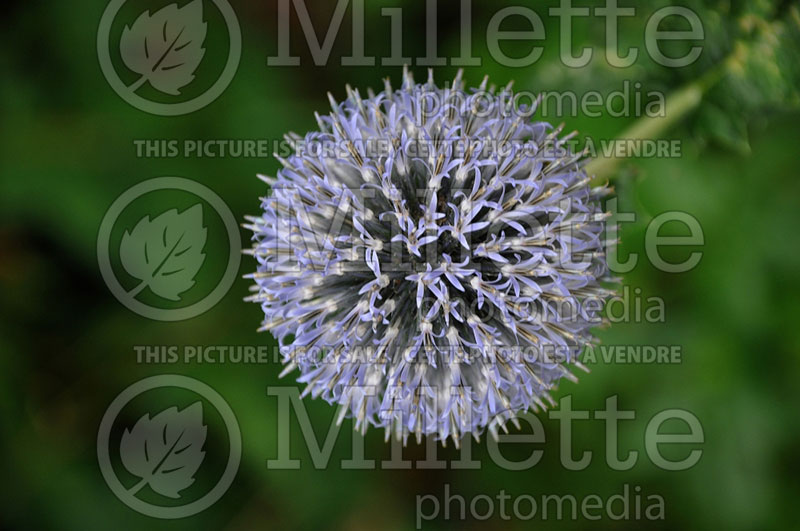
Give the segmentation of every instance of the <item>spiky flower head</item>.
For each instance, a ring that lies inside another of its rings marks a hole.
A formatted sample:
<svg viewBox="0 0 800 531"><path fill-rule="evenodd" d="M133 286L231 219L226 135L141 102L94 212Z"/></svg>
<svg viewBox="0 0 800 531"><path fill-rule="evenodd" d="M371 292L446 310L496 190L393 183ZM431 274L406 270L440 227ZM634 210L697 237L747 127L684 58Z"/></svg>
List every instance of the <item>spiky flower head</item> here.
<svg viewBox="0 0 800 531"><path fill-rule="evenodd" d="M274 179L265 177L272 193L263 199L261 216L249 218L258 265L251 300L259 302L266 316L261 330L269 330L279 341L286 373L299 368L299 382L307 384L304 393L341 405L340 419L352 415L358 428L377 425L405 440L409 433L434 435L444 441L488 428L493 431L523 410L543 408L556 381L571 374L564 365L577 364L579 352L592 338L590 330L608 293L600 284L607 278L601 199L606 187L591 188L580 154L574 154L550 124L530 120L536 105L516 105L509 86L498 92L484 80L479 88L465 91L460 72L450 87L438 88L430 75L427 83L417 84L406 70L401 88L393 91L387 79L383 92L363 98L348 86L346 101L331 100L332 113L317 117L319 132L286 136L296 147Z"/></svg>

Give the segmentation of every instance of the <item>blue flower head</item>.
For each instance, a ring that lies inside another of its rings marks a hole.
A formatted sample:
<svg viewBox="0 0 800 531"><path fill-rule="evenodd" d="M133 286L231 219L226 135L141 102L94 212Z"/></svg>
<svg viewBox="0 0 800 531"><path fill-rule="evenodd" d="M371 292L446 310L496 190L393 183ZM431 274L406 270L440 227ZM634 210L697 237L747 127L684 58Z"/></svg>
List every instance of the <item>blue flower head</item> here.
<svg viewBox="0 0 800 531"><path fill-rule="evenodd" d="M319 132L285 137L294 147L275 178L262 178L272 186L260 216L248 218L254 242L251 252L258 261L253 297L266 315L261 329L270 331L279 341L286 373L298 369L307 394L341 405L340 419L350 415L362 431L371 423L406 440L409 433L459 441L463 434L501 429L521 411L543 408L552 400L547 392L564 376L575 379L565 366L581 366L577 356L592 338L590 331L609 292L600 284L608 279L601 198L609 189L592 186L583 168L583 156L570 150L558 127L530 120L537 104L521 105L508 88L498 91L486 83L466 92L460 72L451 85L438 89L431 76L425 84L417 84L406 70L401 88L395 91L386 80L384 91L364 97L348 87L346 100L338 104L331 96L332 112L317 117Z"/></svg>

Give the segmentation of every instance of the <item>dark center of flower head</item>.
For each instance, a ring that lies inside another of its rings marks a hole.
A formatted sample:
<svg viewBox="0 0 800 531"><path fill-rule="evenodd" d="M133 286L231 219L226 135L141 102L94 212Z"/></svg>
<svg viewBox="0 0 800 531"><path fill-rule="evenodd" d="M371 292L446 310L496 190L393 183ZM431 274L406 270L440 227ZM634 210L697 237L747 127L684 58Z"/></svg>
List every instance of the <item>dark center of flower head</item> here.
<svg viewBox="0 0 800 531"><path fill-rule="evenodd" d="M320 131L286 137L298 145L275 179L265 178L273 192L263 200L263 215L249 219L255 242L252 253L259 261L252 300L259 302L266 316L262 329L271 331L280 342L287 372L299 368L306 392L343 405L363 431L371 422L405 439L409 432L459 440L463 433L477 434L487 425L493 432L520 411L545 406L550 387L564 376L572 377L563 364L578 364L577 354L592 338L589 331L610 292L599 284L608 279L600 198L608 192L606 187L591 188L579 154L573 154L549 124L529 120L534 108L514 107L509 87L499 93L485 82L477 89L465 92L460 72L450 87L437 88L431 80L417 85L406 71L402 88L394 91L387 80L384 92L364 98L348 87L348 98L326 116L317 116Z"/></svg>

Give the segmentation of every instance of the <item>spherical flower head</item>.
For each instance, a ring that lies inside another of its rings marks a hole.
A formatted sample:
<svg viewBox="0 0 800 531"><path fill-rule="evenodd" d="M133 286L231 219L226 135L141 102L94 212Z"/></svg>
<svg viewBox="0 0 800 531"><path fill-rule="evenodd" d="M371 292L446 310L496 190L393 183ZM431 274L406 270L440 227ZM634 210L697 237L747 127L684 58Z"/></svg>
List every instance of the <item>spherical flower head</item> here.
<svg viewBox="0 0 800 531"><path fill-rule="evenodd" d="M252 298L264 311L263 329L277 337L287 373L298 368L305 393L341 405L339 421L350 415L363 432L370 423L406 440L410 433L458 441L465 434L497 429L523 411L553 403L548 391L563 377L574 378L568 369L588 342L609 291L601 285L608 279L601 198L609 189L592 186L583 168L583 156L570 150L557 127L530 119L536 105L520 105L508 87L499 92L484 81L478 88L466 91L459 72L452 84L438 89L430 74L427 83L417 84L406 70L401 88L394 91L387 80L383 91L365 98L348 87L345 102L331 100L332 113L317 117L319 132L285 137L296 146L275 178L263 178L272 186L260 216L249 218L258 264Z"/></svg>

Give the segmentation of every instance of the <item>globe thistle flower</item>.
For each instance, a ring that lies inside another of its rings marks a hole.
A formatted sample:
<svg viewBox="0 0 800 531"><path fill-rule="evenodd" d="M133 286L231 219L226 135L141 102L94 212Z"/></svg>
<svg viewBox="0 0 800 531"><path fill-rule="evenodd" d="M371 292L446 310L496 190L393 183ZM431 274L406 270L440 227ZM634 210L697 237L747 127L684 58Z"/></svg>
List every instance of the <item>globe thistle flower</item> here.
<svg viewBox="0 0 800 531"><path fill-rule="evenodd" d="M604 218L599 200L609 189L591 188L581 153L572 153L559 128L529 119L537 104L514 106L510 85L499 93L485 81L476 89L465 91L461 71L449 87L437 88L432 79L417 85L406 69L401 89L395 91L386 79L384 91L364 97L347 86L347 99L339 104L330 96L332 112L317 118L319 132L285 137L296 146L275 178L262 177L271 187L271 194L262 200L262 215L248 218L254 244L250 252L258 261L251 300L259 303L266 317L260 330L270 331L279 342L285 366L282 376L298 368L306 393L341 406L339 421L350 415L363 432L369 424L385 427L387 440L392 431L405 442L409 433L459 441L463 434L497 430L523 410L545 408L552 400L548 392L562 377L574 378L565 365L582 367L577 356L591 339L590 329L610 292L600 284L608 279L603 236ZM585 302L596 298L594 313Z"/></svg>

